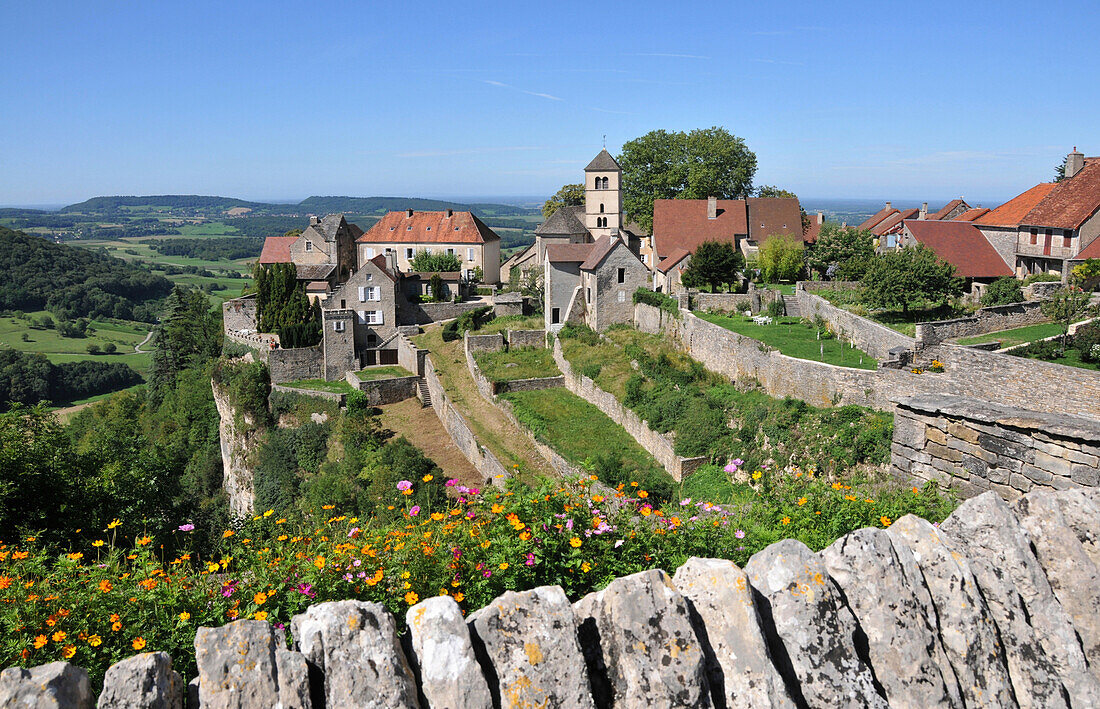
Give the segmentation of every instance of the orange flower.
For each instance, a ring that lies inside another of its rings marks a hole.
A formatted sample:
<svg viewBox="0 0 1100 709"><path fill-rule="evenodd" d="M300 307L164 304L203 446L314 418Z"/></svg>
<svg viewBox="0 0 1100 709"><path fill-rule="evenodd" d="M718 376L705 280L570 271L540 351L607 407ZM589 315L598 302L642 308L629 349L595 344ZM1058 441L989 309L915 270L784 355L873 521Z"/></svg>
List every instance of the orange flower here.
<svg viewBox="0 0 1100 709"><path fill-rule="evenodd" d="M254 613L253 617L255 620L262 621L266 620L269 614L265 611L259 611Z"/></svg>
<svg viewBox="0 0 1100 709"><path fill-rule="evenodd" d="M64 640L67 635L65 631L60 630L53 633L52 638L53 642L60 642Z"/></svg>
<svg viewBox="0 0 1100 709"><path fill-rule="evenodd" d="M324 569L326 562L324 555L320 555L315 558L313 562L314 566L318 569Z"/></svg>
<svg viewBox="0 0 1100 709"><path fill-rule="evenodd" d="M157 583L156 579L152 578L148 578L138 583L139 587L145 590L151 590L156 587Z"/></svg>
<svg viewBox="0 0 1100 709"><path fill-rule="evenodd" d="M652 509L650 507L646 506L641 508L640 513L644 516L648 516L652 513Z"/></svg>
<svg viewBox="0 0 1100 709"><path fill-rule="evenodd" d="M113 529L121 525L121 521L119 519L115 519L107 525L107 529Z"/></svg>
<svg viewBox="0 0 1100 709"><path fill-rule="evenodd" d="M145 639L139 636L132 641L132 645L133 649L139 651L145 648L146 644Z"/></svg>
<svg viewBox="0 0 1100 709"><path fill-rule="evenodd" d="M324 510L330 510L334 509L334 505L328 504L330 505L323 505L322 508Z"/></svg>
<svg viewBox="0 0 1100 709"><path fill-rule="evenodd" d="M98 647L102 643L102 639L99 635L95 634L88 637L87 640L88 644L93 647Z"/></svg>
<svg viewBox="0 0 1100 709"><path fill-rule="evenodd" d="M803 506L807 502L807 498L805 497L800 497L797 502L799 506Z"/></svg>
<svg viewBox="0 0 1100 709"><path fill-rule="evenodd" d="M228 538L234 536L235 532L231 530L225 530L223 533L223 538Z"/></svg>
<svg viewBox="0 0 1100 709"><path fill-rule="evenodd" d="M429 482L433 480L434 479L433 475L429 474L427 474L422 477L422 481L425 482Z"/></svg>
<svg viewBox="0 0 1100 709"><path fill-rule="evenodd" d="M61 654L64 659L69 659L73 657L76 653L76 647L70 644L64 647Z"/></svg>
<svg viewBox="0 0 1100 709"><path fill-rule="evenodd" d="M413 591L409 591L404 595L404 599L408 605L412 606L418 602L419 598L417 594Z"/></svg>
<svg viewBox="0 0 1100 709"><path fill-rule="evenodd" d="M120 621L120 617L117 613L115 614L111 614L110 619L112 623L118 622Z"/></svg>
<svg viewBox="0 0 1100 709"><path fill-rule="evenodd" d="M79 552L72 553L68 553L67 556L68 560L78 561L84 557L83 553Z"/></svg>
<svg viewBox="0 0 1100 709"><path fill-rule="evenodd" d="M121 622L117 621L113 623L111 627L112 631L117 632L121 630L122 626Z"/></svg>
<svg viewBox="0 0 1100 709"><path fill-rule="evenodd" d="M582 544L582 540L578 537L571 537L569 544L574 548L579 548Z"/></svg>
<svg viewBox="0 0 1100 709"><path fill-rule="evenodd" d="M268 598L266 594L262 592L259 592L254 595L254 600L255 604L259 606L264 604Z"/></svg>
<svg viewBox="0 0 1100 709"><path fill-rule="evenodd" d="M38 649L44 646L48 643L48 638L44 635L39 635L35 637L34 644L34 648Z"/></svg>
<svg viewBox="0 0 1100 709"><path fill-rule="evenodd" d="M461 591L457 591L452 594L452 598L457 602L462 602L464 599L464 595Z"/></svg>
<svg viewBox="0 0 1100 709"><path fill-rule="evenodd" d="M190 613L186 612L181 612L179 615L179 619L184 622L188 621L191 617Z"/></svg>
<svg viewBox="0 0 1100 709"><path fill-rule="evenodd" d="M880 517L880 521L883 527L888 527L892 524L892 520L888 516L884 515Z"/></svg>
<svg viewBox="0 0 1100 709"><path fill-rule="evenodd" d="M10 577L6 576L0 576L0 590L6 589L10 587L12 582Z"/></svg>
<svg viewBox="0 0 1100 709"><path fill-rule="evenodd" d="M101 592L107 593L111 591L113 587L110 581L106 579L104 579L99 582L98 587Z"/></svg>
<svg viewBox="0 0 1100 709"><path fill-rule="evenodd" d="M648 492L644 490L639 490L637 494L638 494L638 497L643 499L648 497Z"/></svg>
<svg viewBox="0 0 1100 709"><path fill-rule="evenodd" d="M136 541L139 546L145 546L152 542L152 538L148 536L143 536Z"/></svg>
<svg viewBox="0 0 1100 709"><path fill-rule="evenodd" d="M789 517L785 516L781 521L783 525L789 525L790 521L791 521Z"/></svg>
<svg viewBox="0 0 1100 709"><path fill-rule="evenodd" d="M506 562L501 562L498 566L499 569L503 571L503 570L507 570L509 568L509 564Z"/></svg>

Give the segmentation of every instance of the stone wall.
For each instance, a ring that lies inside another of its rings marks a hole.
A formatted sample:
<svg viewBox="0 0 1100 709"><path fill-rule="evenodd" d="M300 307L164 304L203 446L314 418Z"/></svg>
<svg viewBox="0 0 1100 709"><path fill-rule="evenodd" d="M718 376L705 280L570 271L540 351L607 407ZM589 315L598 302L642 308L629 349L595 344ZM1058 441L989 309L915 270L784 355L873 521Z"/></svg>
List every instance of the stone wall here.
<svg viewBox="0 0 1100 709"><path fill-rule="evenodd" d="M531 347L546 348L546 330L509 330L507 336L509 347Z"/></svg>
<svg viewBox="0 0 1100 709"><path fill-rule="evenodd" d="M1028 300L1043 300L1048 299L1057 291L1066 285L1060 281L1039 281L1024 287L1023 290L1024 297Z"/></svg>
<svg viewBox="0 0 1100 709"><path fill-rule="evenodd" d="M227 333L233 331L246 331L255 332L257 328L257 320L258 312L256 295L250 295L224 301L222 305L223 317L223 326Z"/></svg>
<svg viewBox="0 0 1100 709"><path fill-rule="evenodd" d="M601 389L592 379L574 372L570 364L563 355L560 340L555 338L553 352L556 363L564 375L565 386L573 393L597 407L635 439L640 446L655 458L678 483L708 461L706 456L687 458L676 455L672 437L655 432L636 414L620 402L611 394Z"/></svg>
<svg viewBox="0 0 1100 709"><path fill-rule="evenodd" d="M493 313L495 317L500 317L512 315L522 315L526 314L525 302L523 296L519 293L514 292L495 294L492 299L493 303Z"/></svg>
<svg viewBox="0 0 1100 709"><path fill-rule="evenodd" d="M478 300L458 303L449 302L435 303L410 303L399 308L398 319L401 324L427 324L457 318L464 312L485 306L487 303Z"/></svg>
<svg viewBox="0 0 1100 709"><path fill-rule="evenodd" d="M614 579L602 590L571 602L559 585L506 593L466 616L450 595L427 598L406 610L407 638L398 635L398 620L381 604L352 600L315 604L294 617L285 632L264 621L240 620L218 628L200 628L194 642L198 673L186 686L165 653L143 653L109 668L97 706L109 709L139 705L182 709L185 692L192 707L443 707L869 707L1083 707L1100 705L1100 684L1094 671L1100 659L1100 562L1093 543L1100 534L1100 497L1096 492L1035 490L1011 505L989 493L967 501L937 527L911 514L881 528L854 530L817 554L796 540L781 540L754 554L743 568L722 559L690 558L670 577L660 568ZM94 700L85 671L65 661L26 669L10 668L0 674L0 705L91 709Z"/></svg>
<svg viewBox="0 0 1100 709"><path fill-rule="evenodd" d="M880 361L894 359L891 350L898 348L909 350L916 348L916 341L890 328L837 307L820 297L799 288L796 293L802 317L812 319L814 315L818 315L829 324L834 332L841 333L844 338Z"/></svg>
<svg viewBox="0 0 1100 709"><path fill-rule="evenodd" d="M1035 488L1059 489L1100 486L1100 421L996 405L956 396L924 396L898 399L892 453L892 473L904 481L935 481L968 497L992 489L1010 501Z"/></svg>
<svg viewBox="0 0 1100 709"><path fill-rule="evenodd" d="M697 310L731 312L738 310L738 305L742 303L748 303L752 314L758 314L774 297L768 295L774 291L757 291L742 294L736 293L712 293L691 291L689 295L692 309Z"/></svg>
<svg viewBox="0 0 1100 709"><path fill-rule="evenodd" d="M424 360L428 353L427 349L418 348L405 334L399 334L395 341L398 354L398 364L406 370L419 376L423 376Z"/></svg>
<svg viewBox="0 0 1100 709"><path fill-rule="evenodd" d="M465 347L471 351L482 352L495 352L505 349L505 342L504 335L500 333L481 335L474 335L468 332L464 333Z"/></svg>
<svg viewBox="0 0 1100 709"><path fill-rule="evenodd" d="M508 392L530 391L564 387L564 377L560 375L556 376L536 378L510 380L499 382L492 382L493 393L498 394Z"/></svg>
<svg viewBox="0 0 1100 709"><path fill-rule="evenodd" d="M324 379L324 358L320 347L280 349L270 351L268 357L268 365L272 384L276 384L307 379Z"/></svg>
<svg viewBox="0 0 1100 709"><path fill-rule="evenodd" d="M366 395L368 405L377 406L395 403L417 396L420 377L415 376L360 380L355 372L347 372L347 379L348 383Z"/></svg>
<svg viewBox="0 0 1100 709"><path fill-rule="evenodd" d="M811 293L833 290L834 291L848 291L857 290L862 287L860 281L799 281L796 285L796 290L804 290Z"/></svg>
<svg viewBox="0 0 1100 709"><path fill-rule="evenodd" d="M1041 311L1041 304L1038 300L983 308L976 311L972 316L950 320L918 323L916 327L916 341L918 347L925 347L937 344L949 339L972 336L1046 322L1050 321Z"/></svg>
<svg viewBox="0 0 1100 709"><path fill-rule="evenodd" d="M272 392L280 392L289 393L332 401L336 402L341 407L346 406L346 394L343 393L303 388L282 386L274 383L271 388Z"/></svg>
<svg viewBox="0 0 1100 709"><path fill-rule="evenodd" d="M423 379L429 393L433 409L441 423L459 449L467 459L483 476L487 484L502 486L510 474L489 449L482 446L463 416L454 405L444 390L429 356L424 359Z"/></svg>

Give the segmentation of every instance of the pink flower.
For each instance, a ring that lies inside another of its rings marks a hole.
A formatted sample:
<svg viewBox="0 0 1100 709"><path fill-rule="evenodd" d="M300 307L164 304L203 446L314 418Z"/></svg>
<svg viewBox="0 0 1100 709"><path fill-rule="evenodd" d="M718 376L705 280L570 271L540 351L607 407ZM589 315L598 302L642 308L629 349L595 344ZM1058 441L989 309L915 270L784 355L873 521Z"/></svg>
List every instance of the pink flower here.
<svg viewBox="0 0 1100 709"><path fill-rule="evenodd" d="M350 573L346 573L343 577L344 580L349 582L353 581L353 575Z"/></svg>
<svg viewBox="0 0 1100 709"><path fill-rule="evenodd" d="M535 563L535 558L533 553L527 553L526 558L524 562L526 566L533 566Z"/></svg>
<svg viewBox="0 0 1100 709"><path fill-rule="evenodd" d="M417 505L418 506L414 506L409 510L409 514L412 518L418 515L421 509L421 507Z"/></svg>
<svg viewBox="0 0 1100 709"><path fill-rule="evenodd" d="M348 533L348 538L358 538L360 534L361 530L357 527L353 527Z"/></svg>
<svg viewBox="0 0 1100 709"><path fill-rule="evenodd" d="M735 532L735 537L738 539L742 539L745 537L745 533L742 529L737 529Z"/></svg>
<svg viewBox="0 0 1100 709"><path fill-rule="evenodd" d="M456 486L458 481L457 480L452 478L446 481L445 484L446 487L452 487Z"/></svg>
<svg viewBox="0 0 1100 709"><path fill-rule="evenodd" d="M624 542L624 540L620 539L614 543L614 548L619 548Z"/></svg>
<svg viewBox="0 0 1100 709"><path fill-rule="evenodd" d="M191 523L187 523L178 527L178 530L184 532L189 532L194 530L195 526Z"/></svg>
<svg viewBox="0 0 1100 709"><path fill-rule="evenodd" d="M401 491L409 490L412 486L411 482L407 480L400 480L396 485L397 489Z"/></svg>
<svg viewBox="0 0 1100 709"><path fill-rule="evenodd" d="M311 584L306 583L302 583L297 586L295 590L301 594L311 598L317 594L313 590Z"/></svg>
<svg viewBox="0 0 1100 709"><path fill-rule="evenodd" d="M686 506L690 504L691 502L691 498L686 498L680 502L680 506Z"/></svg>
<svg viewBox="0 0 1100 709"><path fill-rule="evenodd" d="M469 510L466 515L468 519L472 519L475 518L476 514L473 510Z"/></svg>

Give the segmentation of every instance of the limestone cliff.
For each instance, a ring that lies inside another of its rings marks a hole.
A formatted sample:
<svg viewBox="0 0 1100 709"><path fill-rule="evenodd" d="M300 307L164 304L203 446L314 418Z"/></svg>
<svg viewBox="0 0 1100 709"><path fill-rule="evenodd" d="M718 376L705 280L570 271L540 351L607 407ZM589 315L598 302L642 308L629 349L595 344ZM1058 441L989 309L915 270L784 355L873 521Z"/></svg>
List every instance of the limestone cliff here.
<svg viewBox="0 0 1100 709"><path fill-rule="evenodd" d="M219 426L221 455L223 464L223 487L228 497L232 514L238 517L252 515L254 506L254 472L251 462L260 439L266 429L266 395L259 399L263 402L262 409L241 393L257 393L239 385L239 376L226 372L236 366L261 367L247 357L235 364L230 364L217 370L211 382L214 399L220 418ZM266 368L261 374L266 378Z"/></svg>

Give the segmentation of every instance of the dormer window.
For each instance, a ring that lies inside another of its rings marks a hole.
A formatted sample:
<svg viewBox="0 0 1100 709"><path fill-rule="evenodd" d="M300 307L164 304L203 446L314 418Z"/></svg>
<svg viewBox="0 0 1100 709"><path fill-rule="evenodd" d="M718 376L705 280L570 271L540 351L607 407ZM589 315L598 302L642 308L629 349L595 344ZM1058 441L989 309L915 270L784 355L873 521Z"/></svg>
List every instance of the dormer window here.
<svg viewBox="0 0 1100 709"><path fill-rule="evenodd" d="M393 227L392 225L389 229L390 231L394 231L395 229L394 225Z"/></svg>
<svg viewBox="0 0 1100 709"><path fill-rule="evenodd" d="M412 230L412 226L410 225L408 226L407 227L407 231L411 231Z"/></svg>
<svg viewBox="0 0 1100 709"><path fill-rule="evenodd" d="M454 229L454 231L459 231L459 227L457 226L455 226Z"/></svg>
<svg viewBox="0 0 1100 709"><path fill-rule="evenodd" d="M310 241L306 241L305 244L305 251L312 251L313 249L313 243Z"/></svg>

